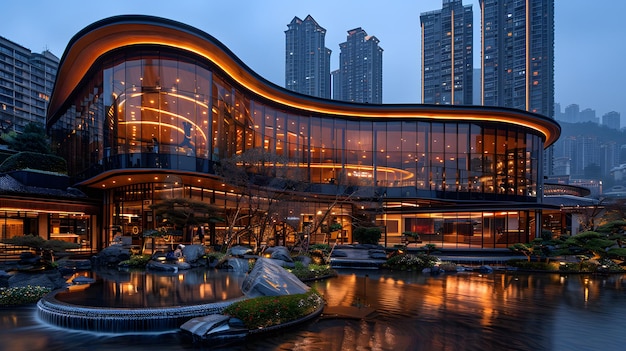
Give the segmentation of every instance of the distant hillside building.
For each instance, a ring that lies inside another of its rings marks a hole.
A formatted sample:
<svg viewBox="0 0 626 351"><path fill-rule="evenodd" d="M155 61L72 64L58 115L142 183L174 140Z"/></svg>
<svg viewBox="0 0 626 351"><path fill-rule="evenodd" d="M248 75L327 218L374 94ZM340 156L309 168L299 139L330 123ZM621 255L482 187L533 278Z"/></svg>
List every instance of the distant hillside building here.
<svg viewBox="0 0 626 351"><path fill-rule="evenodd" d="M613 111L612 111L603 115L602 120L602 124L610 128L619 130L621 128L620 123L621 116L619 112Z"/></svg>
<svg viewBox="0 0 626 351"><path fill-rule="evenodd" d="M5 38L0 37L0 132L6 132L12 130L21 131L26 124L33 121L44 126L47 106L56 77L59 60L56 56L46 50L41 53L34 53L22 46Z"/></svg>
<svg viewBox="0 0 626 351"><path fill-rule="evenodd" d="M420 16L422 38L422 90L421 94L422 102L428 104L449 104L453 105L473 103L473 13L471 4L463 6L462 0L443 0L442 9L423 13Z"/></svg>
<svg viewBox="0 0 626 351"><path fill-rule="evenodd" d="M345 42L339 44L340 48L340 58L339 69L333 72L334 85L333 99L352 102L381 104L383 99L382 96L382 58L383 50L379 45L379 40L374 36L370 36L362 28L358 27L349 31Z"/></svg>
<svg viewBox="0 0 626 351"><path fill-rule="evenodd" d="M586 108L580 111L580 106L577 104L571 104L566 107L565 108L564 112L559 119L571 123L581 123L590 122L594 123L599 124L599 120L596 116L596 111L590 108Z"/></svg>
<svg viewBox="0 0 626 351"><path fill-rule="evenodd" d="M579 113L580 115L580 108L578 104L571 104L567 106L564 108L563 121L566 121L570 123L576 123L580 122Z"/></svg>
<svg viewBox="0 0 626 351"><path fill-rule="evenodd" d="M325 47L325 38L326 30L319 25L309 14L303 21L296 16L288 25L288 30L285 31L286 38L285 61L285 88L292 91L307 95L330 99L331 93L330 58L331 50Z"/></svg>
<svg viewBox="0 0 626 351"><path fill-rule="evenodd" d="M579 121L584 123L585 122L593 122L591 123L599 124L599 120L596 116L596 111L590 108L587 108L579 112Z"/></svg>

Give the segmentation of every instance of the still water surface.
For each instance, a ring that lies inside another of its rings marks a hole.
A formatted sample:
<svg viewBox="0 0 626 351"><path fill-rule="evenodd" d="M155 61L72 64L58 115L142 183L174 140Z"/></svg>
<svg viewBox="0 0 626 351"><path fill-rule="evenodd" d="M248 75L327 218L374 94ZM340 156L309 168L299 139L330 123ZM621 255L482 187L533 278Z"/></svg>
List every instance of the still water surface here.
<svg viewBox="0 0 626 351"><path fill-rule="evenodd" d="M356 314L368 314L364 319L332 318L324 317L294 329L250 340L244 344L222 348L226 350L493 350L626 350L626 328L623 323L626 313L626 275L595 276L577 275L504 273L482 274L470 272L432 276L419 273L376 271L339 271L341 276L312 284L325 298L329 307L341 306ZM200 350L217 349L188 344L176 331L167 332L120 335L97 334L54 328L37 322L35 306L7 309L0 309L0 350L54 351L59 350Z"/></svg>

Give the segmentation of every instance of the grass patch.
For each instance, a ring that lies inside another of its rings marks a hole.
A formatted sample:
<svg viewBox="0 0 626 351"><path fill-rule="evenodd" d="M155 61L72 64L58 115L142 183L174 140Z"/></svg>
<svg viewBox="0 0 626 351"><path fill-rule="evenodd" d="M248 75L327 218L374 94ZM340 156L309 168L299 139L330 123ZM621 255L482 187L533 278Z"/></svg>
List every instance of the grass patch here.
<svg viewBox="0 0 626 351"><path fill-rule="evenodd" d="M302 281L314 280L319 278L335 276L337 275L337 272L328 265L319 265L311 263L306 267L300 262L296 262L295 267L291 269L286 269L289 271Z"/></svg>
<svg viewBox="0 0 626 351"><path fill-rule="evenodd" d="M268 327L293 321L311 314L323 304L323 300L318 293L314 289L310 289L307 293L281 296L264 296L236 302L226 308L223 313L230 316L242 320L248 329L256 329Z"/></svg>

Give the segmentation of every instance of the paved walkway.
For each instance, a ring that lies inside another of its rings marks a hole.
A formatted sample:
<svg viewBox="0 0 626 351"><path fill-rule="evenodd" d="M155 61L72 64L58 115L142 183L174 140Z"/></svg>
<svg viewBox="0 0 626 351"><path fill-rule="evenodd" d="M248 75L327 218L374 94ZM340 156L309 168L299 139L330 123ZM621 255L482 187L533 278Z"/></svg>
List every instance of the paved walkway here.
<svg viewBox="0 0 626 351"><path fill-rule="evenodd" d="M456 249L444 249L431 254L437 257L442 261L453 262L459 264L477 265L488 264L502 265L507 261L511 259L526 259L523 255L514 253L507 249L472 249L468 250ZM370 257L370 251L365 248L354 248L349 246L339 245L333 250L345 254L345 257L331 257L331 266L334 268L360 268L373 269L380 268L387 259L374 259ZM421 250L408 248L408 252L414 254Z"/></svg>

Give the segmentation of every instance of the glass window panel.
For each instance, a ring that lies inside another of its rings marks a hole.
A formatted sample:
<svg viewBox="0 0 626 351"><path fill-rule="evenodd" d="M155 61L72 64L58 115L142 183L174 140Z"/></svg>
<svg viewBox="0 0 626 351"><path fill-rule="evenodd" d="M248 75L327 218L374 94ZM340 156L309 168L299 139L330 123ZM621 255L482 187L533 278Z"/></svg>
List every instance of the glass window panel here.
<svg viewBox="0 0 626 351"><path fill-rule="evenodd" d="M416 156L417 149L416 145L417 141L416 130L416 123L412 121L407 123L406 121L401 123L402 137L402 160L402 169L407 172L406 177L410 174L413 175L409 178L403 180L403 185L408 186L415 186L415 175L417 171L417 154Z"/></svg>
<svg viewBox="0 0 626 351"><path fill-rule="evenodd" d="M527 196L527 185L526 162L526 136L524 132L519 131L517 134L517 149L516 147L517 158L516 162L517 178L516 182L517 186L517 195L522 196Z"/></svg>
<svg viewBox="0 0 626 351"><path fill-rule="evenodd" d="M430 140L429 128L430 124L425 122L418 122L417 129L416 153L417 153L416 165L417 169L416 178L416 185L418 189L429 189L430 180L429 176L430 172L429 155L429 138Z"/></svg>
<svg viewBox="0 0 626 351"><path fill-rule="evenodd" d="M276 153L279 155L287 155L286 151L285 153L287 131L286 126L287 120L286 113L282 111L276 111Z"/></svg>
<svg viewBox="0 0 626 351"><path fill-rule="evenodd" d="M310 126L309 141L310 149L308 150L308 154L310 158L311 165L310 169L311 177L311 181L316 183L327 182L329 180L323 181L322 171L320 166L323 162L322 147L322 129L321 122L320 118L311 117L310 120Z"/></svg>
<svg viewBox="0 0 626 351"><path fill-rule="evenodd" d="M387 172L384 172L383 168L387 167L387 163L390 156L389 151L390 151L387 146L388 142L387 126L389 126L384 122L376 122L372 125L374 126L376 152L375 153L375 163L376 167L379 167L376 174L376 181L378 181L378 184L382 186L392 186L393 180Z"/></svg>
<svg viewBox="0 0 626 351"><path fill-rule="evenodd" d="M507 194L507 130L504 128L498 128L496 131L496 140L495 144L496 160L496 187L495 191L500 194Z"/></svg>
<svg viewBox="0 0 626 351"><path fill-rule="evenodd" d="M431 126L431 141L430 145L431 149L430 157L431 173L431 177L430 190L443 190L444 149L445 145L444 131L444 127L442 123L433 123Z"/></svg>
<svg viewBox="0 0 626 351"><path fill-rule="evenodd" d="M263 148L266 152L273 153L275 149L275 135L276 131L275 128L275 124L276 118L274 109L268 106L264 106L264 116L263 137Z"/></svg>
<svg viewBox="0 0 626 351"><path fill-rule="evenodd" d="M470 128L468 124L462 124L464 123L458 125L458 141L456 153L457 161L457 177L456 182L458 191L466 192L468 191L469 179L468 169L470 152L469 154L469 141L470 139L469 134Z"/></svg>
<svg viewBox="0 0 626 351"><path fill-rule="evenodd" d="M445 123L445 139L444 162L445 167L444 171L445 191L458 191L459 182L458 181L458 168L457 164L458 160L457 153L458 155L457 124L455 123Z"/></svg>
<svg viewBox="0 0 626 351"><path fill-rule="evenodd" d="M295 162L299 162L298 143L298 121L297 116L293 115L288 115L287 126L287 141L288 155L289 159Z"/></svg>

